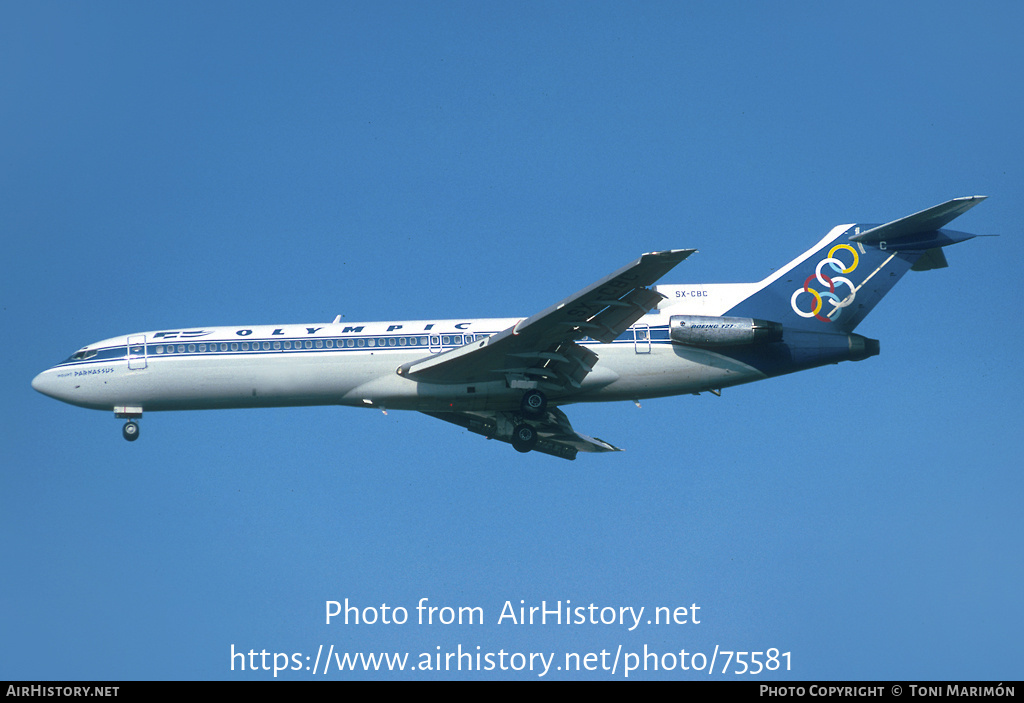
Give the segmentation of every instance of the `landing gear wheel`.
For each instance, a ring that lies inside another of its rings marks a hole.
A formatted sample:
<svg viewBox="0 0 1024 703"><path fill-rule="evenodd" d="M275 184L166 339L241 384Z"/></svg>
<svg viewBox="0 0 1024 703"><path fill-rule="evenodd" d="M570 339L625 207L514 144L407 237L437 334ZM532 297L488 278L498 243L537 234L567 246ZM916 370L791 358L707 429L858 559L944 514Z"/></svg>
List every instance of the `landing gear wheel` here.
<svg viewBox="0 0 1024 703"><path fill-rule="evenodd" d="M138 424L132 421L127 421L123 427L122 433L125 440L130 441L135 441L139 436L139 428Z"/></svg>
<svg viewBox="0 0 1024 703"><path fill-rule="evenodd" d="M523 396L521 402L521 411L524 417L534 420L541 419L546 412L547 400L543 392L536 390L529 390Z"/></svg>
<svg viewBox="0 0 1024 703"><path fill-rule="evenodd" d="M521 424L514 428L512 436L512 444L515 449L522 453L526 453L532 450L537 443L538 437L536 430L532 426L525 424Z"/></svg>

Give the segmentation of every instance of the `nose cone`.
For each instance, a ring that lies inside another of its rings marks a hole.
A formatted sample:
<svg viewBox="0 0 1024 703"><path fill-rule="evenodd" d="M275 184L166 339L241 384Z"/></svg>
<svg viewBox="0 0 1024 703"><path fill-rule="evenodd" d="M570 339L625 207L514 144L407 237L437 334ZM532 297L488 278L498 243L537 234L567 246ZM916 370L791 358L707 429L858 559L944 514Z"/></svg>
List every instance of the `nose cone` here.
<svg viewBox="0 0 1024 703"><path fill-rule="evenodd" d="M75 378L75 371L70 371L65 367L58 366L42 372L33 379L31 385L37 391L45 395L69 404L81 407L107 409L113 407L113 403L108 404L107 398L103 397L101 389L106 385L106 381L100 381L100 387L89 387L87 379Z"/></svg>
<svg viewBox="0 0 1024 703"><path fill-rule="evenodd" d="M57 369L51 368L37 375L32 381L32 387L38 392L66 403L79 404L80 399L74 397L79 386L74 383L71 378L61 378Z"/></svg>
<svg viewBox="0 0 1024 703"><path fill-rule="evenodd" d="M37 375L32 381L32 388L39 392L50 397L61 399L57 392L57 384L52 370L47 370Z"/></svg>

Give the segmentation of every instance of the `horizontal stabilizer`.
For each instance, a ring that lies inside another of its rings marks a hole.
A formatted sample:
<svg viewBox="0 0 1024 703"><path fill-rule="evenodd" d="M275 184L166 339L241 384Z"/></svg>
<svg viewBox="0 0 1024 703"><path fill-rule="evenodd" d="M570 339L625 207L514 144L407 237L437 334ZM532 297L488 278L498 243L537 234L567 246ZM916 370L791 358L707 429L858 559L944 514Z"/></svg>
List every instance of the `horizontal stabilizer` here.
<svg viewBox="0 0 1024 703"><path fill-rule="evenodd" d="M945 268L948 264L943 248L973 238L978 235L947 229L943 226L984 200L986 196L968 196L954 199L884 225L866 224L849 224L836 226L815 246L761 282L752 293L724 312L725 316L772 321L790 329L843 334L850 334L907 271Z"/></svg>
<svg viewBox="0 0 1024 703"><path fill-rule="evenodd" d="M848 240L868 244L876 244L883 241L893 241L911 237L938 230L988 197L986 196L967 196L950 200L917 213L870 229L864 232L850 236Z"/></svg>

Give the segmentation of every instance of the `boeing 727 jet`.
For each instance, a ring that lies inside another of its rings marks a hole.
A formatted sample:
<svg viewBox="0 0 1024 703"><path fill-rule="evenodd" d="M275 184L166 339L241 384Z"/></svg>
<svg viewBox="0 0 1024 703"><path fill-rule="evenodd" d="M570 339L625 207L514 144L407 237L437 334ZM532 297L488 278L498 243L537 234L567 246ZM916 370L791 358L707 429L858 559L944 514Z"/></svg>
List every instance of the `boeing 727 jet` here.
<svg viewBox="0 0 1024 703"><path fill-rule="evenodd" d="M537 451L572 460L580 452L620 451L608 442L576 432L561 407L574 403L632 400L711 391L833 363L860 360L879 354L879 342L852 332L906 271L946 267L945 247L977 236L943 228L986 197L960 197L884 225L839 225L797 258L757 284L654 285L659 279L696 250L682 249L649 253L552 306L526 318L470 319L342 323L340 317L329 323L163 329L117 337L87 345L31 381L36 391L74 405L111 412L125 420L123 438L136 441L143 411L331 405L419 411L484 436L510 443L519 452Z"/></svg>

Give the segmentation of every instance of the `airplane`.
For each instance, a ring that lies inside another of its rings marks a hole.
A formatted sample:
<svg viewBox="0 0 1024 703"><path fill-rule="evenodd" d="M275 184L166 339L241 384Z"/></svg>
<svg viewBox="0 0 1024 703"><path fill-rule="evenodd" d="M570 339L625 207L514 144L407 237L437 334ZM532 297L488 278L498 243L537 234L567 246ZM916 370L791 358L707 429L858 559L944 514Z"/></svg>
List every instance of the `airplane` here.
<svg viewBox="0 0 1024 703"><path fill-rule="evenodd" d="M75 406L110 411L125 421L122 437L135 442L143 412L178 410L334 405L418 411L492 439L510 443L518 452L536 451L573 461L578 452L617 452L619 447L575 431L560 406L583 402L625 401L706 392L848 360L858 361L880 354L879 342L852 332L906 271L947 267L943 247L979 236L943 228L988 196L959 197L884 225L839 225L805 252L758 283L654 285L663 275L696 251L688 248L649 253L529 318L427 320L353 323L336 318L332 323L173 328L130 334L89 344L33 379L35 390Z"/></svg>

